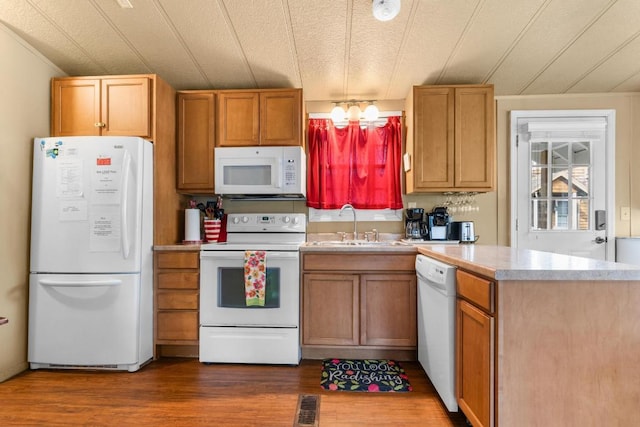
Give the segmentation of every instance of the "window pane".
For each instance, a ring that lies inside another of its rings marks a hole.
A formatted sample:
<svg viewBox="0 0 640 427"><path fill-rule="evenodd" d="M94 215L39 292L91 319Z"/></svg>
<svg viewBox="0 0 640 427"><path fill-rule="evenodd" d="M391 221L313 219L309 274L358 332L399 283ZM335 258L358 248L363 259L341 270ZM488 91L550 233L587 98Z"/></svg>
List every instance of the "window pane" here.
<svg viewBox="0 0 640 427"><path fill-rule="evenodd" d="M548 203L546 200L531 200L531 223L530 225L532 230L548 230L548 217L547 213Z"/></svg>
<svg viewBox="0 0 640 427"><path fill-rule="evenodd" d="M531 175L530 179L531 185L531 198L548 197L548 188L547 184L548 180L548 167L533 167L531 171Z"/></svg>
<svg viewBox="0 0 640 427"><path fill-rule="evenodd" d="M564 199L564 200L553 200L552 225L552 230L565 230L569 229L569 214L568 209L569 205L568 200Z"/></svg>
<svg viewBox="0 0 640 427"><path fill-rule="evenodd" d="M554 197L566 197L569 193L569 170L565 167L560 168L552 168L552 193Z"/></svg>
<svg viewBox="0 0 640 427"><path fill-rule="evenodd" d="M547 142L534 142L530 144L531 156L531 165L534 166L538 165L547 164L548 152L547 148L548 144Z"/></svg>
<svg viewBox="0 0 640 427"><path fill-rule="evenodd" d="M572 150L573 154L572 163L575 165L589 165L591 162L590 156L591 146L590 148L591 141L584 141L582 142L576 142L572 143Z"/></svg>
<svg viewBox="0 0 640 427"><path fill-rule="evenodd" d="M571 182L572 184L572 192L574 196L581 197L589 197L590 166L575 166L572 170Z"/></svg>
<svg viewBox="0 0 640 427"><path fill-rule="evenodd" d="M565 165L569 164L569 143L565 142L552 142L552 165Z"/></svg>
<svg viewBox="0 0 640 427"><path fill-rule="evenodd" d="M574 210L576 214L576 220L573 229L584 231L590 229L590 220L589 216L590 210L590 203L589 199L579 199L574 201Z"/></svg>

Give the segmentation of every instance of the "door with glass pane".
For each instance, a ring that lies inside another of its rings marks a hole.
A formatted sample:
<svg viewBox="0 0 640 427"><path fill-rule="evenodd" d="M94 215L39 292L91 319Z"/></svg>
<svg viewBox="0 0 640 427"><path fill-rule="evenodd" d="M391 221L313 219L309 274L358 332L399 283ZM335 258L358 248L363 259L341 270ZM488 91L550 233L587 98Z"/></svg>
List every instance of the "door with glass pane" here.
<svg viewBox="0 0 640 427"><path fill-rule="evenodd" d="M608 117L601 115L592 116L556 115L534 114L551 112L523 112L512 112L512 156L516 156L512 164L516 170L512 172L512 202L514 223L512 227L512 246L587 257L598 259L608 259L608 236L613 236L613 220L607 209L608 197L614 197L607 190L607 134Z"/></svg>

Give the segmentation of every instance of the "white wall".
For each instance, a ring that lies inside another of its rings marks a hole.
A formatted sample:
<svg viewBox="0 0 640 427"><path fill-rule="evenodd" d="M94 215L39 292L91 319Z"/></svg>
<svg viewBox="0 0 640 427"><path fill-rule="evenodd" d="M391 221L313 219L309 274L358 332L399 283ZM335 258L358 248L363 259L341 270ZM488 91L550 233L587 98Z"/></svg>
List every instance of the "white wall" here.
<svg viewBox="0 0 640 427"><path fill-rule="evenodd" d="M9 323L0 326L0 382L27 368L27 325L29 256L32 158L31 148L33 137L49 135L50 103L50 77L65 75L62 71L53 65L7 28L0 23L0 56L2 63L0 70L0 81L4 82L0 100L0 190L0 317L9 317Z"/></svg>

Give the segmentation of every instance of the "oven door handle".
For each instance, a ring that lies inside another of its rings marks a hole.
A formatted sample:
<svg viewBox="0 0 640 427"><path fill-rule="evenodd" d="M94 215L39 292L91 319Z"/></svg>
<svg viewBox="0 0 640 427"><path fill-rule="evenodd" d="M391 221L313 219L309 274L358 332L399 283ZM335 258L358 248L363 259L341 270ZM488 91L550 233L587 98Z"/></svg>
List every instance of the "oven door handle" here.
<svg viewBox="0 0 640 427"><path fill-rule="evenodd" d="M235 261L244 259L244 251L201 251L200 254L201 259L207 258L208 259L214 258L217 260L233 260ZM292 251L290 252L285 252L267 251L267 255L266 257L267 261L277 259L299 259L299 252Z"/></svg>

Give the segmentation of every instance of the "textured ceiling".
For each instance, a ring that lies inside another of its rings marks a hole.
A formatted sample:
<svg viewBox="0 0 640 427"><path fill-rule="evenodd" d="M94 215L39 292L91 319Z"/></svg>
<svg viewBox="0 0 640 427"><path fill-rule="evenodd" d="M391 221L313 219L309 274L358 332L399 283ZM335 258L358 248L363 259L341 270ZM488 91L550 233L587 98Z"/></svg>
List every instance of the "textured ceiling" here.
<svg viewBox="0 0 640 427"><path fill-rule="evenodd" d="M393 21L379 22L372 17L371 0L129 0L133 8L121 8L116 0L0 0L0 21L34 47L69 75L157 73L178 89L303 87L306 102L351 99L404 100L413 84L494 83L497 95L640 91L640 0L402 0L401 12Z"/></svg>

